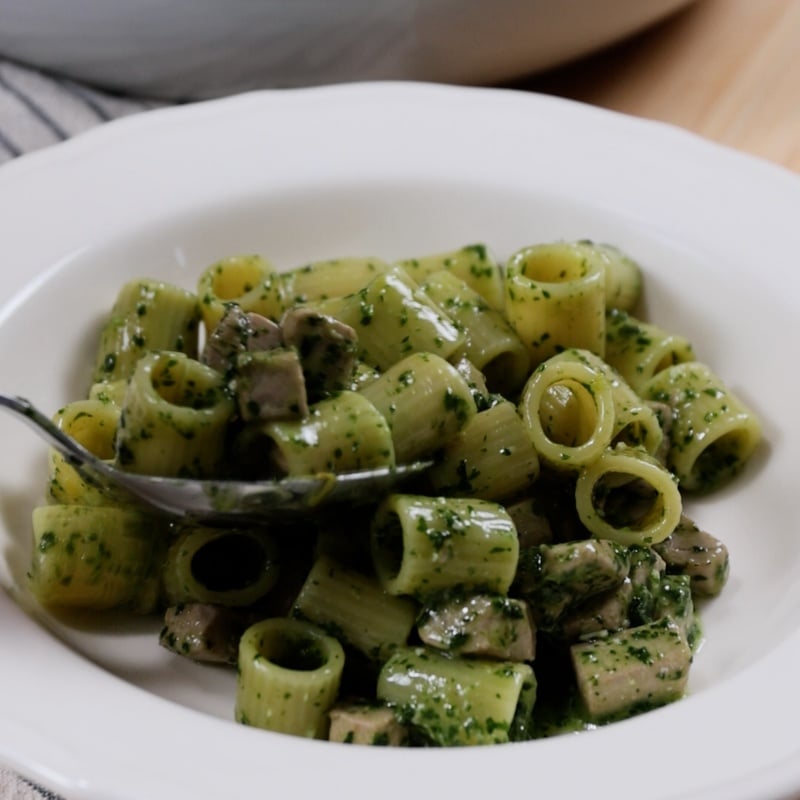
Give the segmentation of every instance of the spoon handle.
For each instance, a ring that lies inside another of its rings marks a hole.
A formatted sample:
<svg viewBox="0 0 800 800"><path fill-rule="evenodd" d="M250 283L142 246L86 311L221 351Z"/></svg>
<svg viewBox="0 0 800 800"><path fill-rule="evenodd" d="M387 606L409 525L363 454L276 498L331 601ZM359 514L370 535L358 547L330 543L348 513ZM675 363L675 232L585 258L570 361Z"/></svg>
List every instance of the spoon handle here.
<svg viewBox="0 0 800 800"><path fill-rule="evenodd" d="M373 502L403 480L410 478L431 466L431 461L345 473L326 473L303 476L289 476L276 480L251 481L207 479L203 480L153 476L125 472L97 457L65 433L29 401L21 397L0 394L0 405L20 417L41 437L59 451L87 482L119 498L119 490L129 493L154 509L170 515L229 526L289 513L307 512L324 504Z"/></svg>

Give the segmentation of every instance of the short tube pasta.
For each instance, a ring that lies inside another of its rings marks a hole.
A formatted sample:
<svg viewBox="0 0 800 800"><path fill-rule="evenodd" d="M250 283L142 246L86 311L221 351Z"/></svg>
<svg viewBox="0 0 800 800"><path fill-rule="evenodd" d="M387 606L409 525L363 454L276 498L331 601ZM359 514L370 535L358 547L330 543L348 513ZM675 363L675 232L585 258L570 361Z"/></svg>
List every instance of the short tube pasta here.
<svg viewBox="0 0 800 800"><path fill-rule="evenodd" d="M587 349L603 357L605 348L605 269L602 257L579 243L562 242L530 246L518 251L509 258L506 267L506 316L528 351L534 365L567 348Z"/></svg>
<svg viewBox="0 0 800 800"><path fill-rule="evenodd" d="M643 449L619 445L605 451L599 458L584 468L579 474L575 489L576 507L581 521L595 537L610 540L622 545L649 545L661 542L674 531L681 518L682 502L677 482L669 471Z"/></svg>
<svg viewBox="0 0 800 800"><path fill-rule="evenodd" d="M251 605L261 598L274 586L278 576L278 547L269 535L257 529L222 529L187 525L183 527L168 548L161 571L164 598L169 605L196 602L233 607Z"/></svg>
<svg viewBox="0 0 800 800"><path fill-rule="evenodd" d="M213 474L222 457L227 425L234 411L234 404L225 391L224 379L218 372L180 353L160 352L143 357L138 363L125 397L116 440L116 460L121 467L132 472L165 476L204 477Z"/></svg>
<svg viewBox="0 0 800 800"><path fill-rule="evenodd" d="M501 594L507 593L515 574L519 550L516 528L508 513L498 504L474 498L450 498L395 494L385 499L376 512L371 525L371 548L374 566L381 584L390 594L422 597L441 590L457 587L483 589Z"/></svg>
<svg viewBox="0 0 800 800"><path fill-rule="evenodd" d="M297 476L395 466L395 450L388 422L367 397L355 392L344 391L310 406L308 416L298 420L278 420L261 425L260 434L268 440L271 449L270 458L279 472L286 475Z"/></svg>
<svg viewBox="0 0 800 800"><path fill-rule="evenodd" d="M111 382L130 377L141 357L152 351L166 350L184 353L193 358L197 356L200 311L196 295L174 285L150 280L140 280L127 283L121 289L113 306L110 317L101 331L93 376L94 382Z"/></svg>
<svg viewBox="0 0 800 800"><path fill-rule="evenodd" d="M35 508L32 516L33 538L33 556L30 574L30 588L35 597L45 606L83 608L97 610L126 608L138 613L151 613L157 605L159 583L157 566L161 557L161 542L165 525L137 508L70 505L50 505Z"/></svg>
<svg viewBox="0 0 800 800"><path fill-rule="evenodd" d="M608 312L606 322L606 361L617 370L627 383L637 392L642 392L647 383L660 371L672 365L696 360L691 343L684 337L667 331L654 324L641 321L621 310L613 309Z"/></svg>
<svg viewBox="0 0 800 800"><path fill-rule="evenodd" d="M502 312L505 304L505 292L503 271L485 244L478 243L465 246L455 250L402 260L397 262L418 283L425 282L430 275L442 270L446 270L465 282L487 302L491 308Z"/></svg>
<svg viewBox="0 0 800 800"><path fill-rule="evenodd" d="M258 255L236 255L221 260L207 267L198 280L197 291L204 324L209 334L224 316L226 304L235 302L246 312L253 312L274 320L278 320L288 305L283 282L280 275L268 261Z"/></svg>
<svg viewBox="0 0 800 800"><path fill-rule="evenodd" d="M103 460L114 459L116 433L120 415L119 408L109 403L88 399L69 403L55 414L53 419L59 429L83 446L94 455ZM121 502L123 494L112 489L88 483L59 451L51 449L49 453L49 474L48 491L49 499L55 503L93 506Z"/></svg>
<svg viewBox="0 0 800 800"><path fill-rule="evenodd" d="M651 454L655 454L661 445L663 438L663 431L658 418L652 407L641 398L627 383L616 370L599 357L589 351L569 350L556 357L556 360L572 360L581 362L605 377L610 385L614 408L614 425L611 444L622 443L634 446L641 446Z"/></svg>
<svg viewBox="0 0 800 800"><path fill-rule="evenodd" d="M304 621L282 618L271 618L255 624L245 631L239 643L235 719L242 724L308 738L322 738L327 735L328 713L338 693L345 657L341 644L316 626Z"/></svg>
<svg viewBox="0 0 800 800"><path fill-rule="evenodd" d="M539 474L539 459L527 430L514 405L508 401L503 400L472 417L462 430L446 443L433 467L426 474L435 493L474 497L497 501L513 497L531 486Z"/></svg>
<svg viewBox="0 0 800 800"><path fill-rule="evenodd" d="M360 390L361 394L372 403L388 422L398 463L406 463L434 453L460 431L477 411L469 385L456 368L439 356L427 353L419 353L403 359Z"/></svg>
<svg viewBox="0 0 800 800"><path fill-rule="evenodd" d="M388 270L388 264L379 258L363 257L348 257L344 258L316 261L280 274L285 294L291 304L300 303L314 305L321 301L344 297L362 289L378 275Z"/></svg>
<svg viewBox="0 0 800 800"><path fill-rule="evenodd" d="M527 350L501 313L490 306L485 299L454 273L444 270L431 274L420 287L465 333L464 356L482 372L490 390L505 394L513 393L524 383L529 373L530 361Z"/></svg>
<svg viewBox="0 0 800 800"><path fill-rule="evenodd" d="M738 474L755 450L761 438L761 426L756 416L723 382L708 366L697 362L687 362L672 366L658 373L646 386L643 393L648 399L665 404L670 408L668 465L676 474L683 490L698 492L707 492L716 489Z"/></svg>
<svg viewBox="0 0 800 800"><path fill-rule="evenodd" d="M475 659L454 659L428 648L408 648L400 650L391 656L380 672L377 691L378 697L395 708L432 743L439 746L495 744L512 740L517 714L525 714L532 702L531 695L535 695L536 680L529 664Z"/></svg>
<svg viewBox="0 0 800 800"><path fill-rule="evenodd" d="M405 645L416 621L417 606L408 599L388 594L374 578L338 563L328 556L320 554L315 561L293 605L293 614L318 625L324 629L336 631L340 638L372 660L378 662L384 661L396 648Z"/></svg>
<svg viewBox="0 0 800 800"><path fill-rule="evenodd" d="M632 258L615 246L605 243L597 243L589 241L583 241L578 244L599 255L603 263L605 274L605 300L607 309L616 309L624 311L632 311L637 305L641 296L643 283L640 265Z"/></svg>
<svg viewBox="0 0 800 800"><path fill-rule="evenodd" d="M542 460L555 469L574 471L597 459L611 442L615 429L614 398L611 384L606 376L595 368L585 359L575 356L575 351L568 351L547 360L534 371L525 386L519 404L520 413L536 450Z"/></svg>
<svg viewBox="0 0 800 800"><path fill-rule="evenodd" d="M373 279L363 288L343 301L336 313L337 317L354 329L358 337L360 359L380 370L386 370L408 355L421 352L429 352L447 359L464 346L465 336L457 327L420 289L404 270L397 266ZM331 311L330 306L322 305L327 314Z"/></svg>

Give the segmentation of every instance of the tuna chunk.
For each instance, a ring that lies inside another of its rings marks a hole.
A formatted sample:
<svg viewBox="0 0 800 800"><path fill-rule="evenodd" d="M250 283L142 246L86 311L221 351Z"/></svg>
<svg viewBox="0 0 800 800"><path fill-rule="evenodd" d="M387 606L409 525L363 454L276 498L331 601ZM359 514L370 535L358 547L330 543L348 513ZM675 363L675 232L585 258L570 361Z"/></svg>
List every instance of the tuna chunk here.
<svg viewBox="0 0 800 800"><path fill-rule="evenodd" d="M407 742L408 736L407 729L398 722L394 714L389 708L361 705L335 706L330 712L329 741L367 745L402 746Z"/></svg>
<svg viewBox="0 0 800 800"><path fill-rule="evenodd" d="M690 577L692 593L698 596L711 597L719 594L727 581L729 570L729 554L725 545L711 535L701 530L688 517L683 516L677 528L669 537L654 547L666 563L668 572L674 574L685 574Z"/></svg>
<svg viewBox="0 0 800 800"><path fill-rule="evenodd" d="M548 518L538 507L537 501L532 499L526 499L507 506L506 509L514 522L518 535L520 547L531 547L542 544L552 543L553 537L552 528Z"/></svg>
<svg viewBox="0 0 800 800"><path fill-rule="evenodd" d="M660 591L661 581L666 569L666 565L663 559L650 546L642 546L634 545L628 548L629 565L629 576L632 586L632 596L629 607L631 625L634 626L654 621L656 617L656 602Z"/></svg>
<svg viewBox="0 0 800 800"><path fill-rule="evenodd" d="M629 609L634 590L630 578L626 578L618 587L596 595L565 616L561 624L562 638L567 641L574 641L602 631L618 631L630 626Z"/></svg>
<svg viewBox="0 0 800 800"><path fill-rule="evenodd" d="M679 699L685 692L691 658L691 650L680 628L669 618L626 630L608 637L571 646L571 655L580 694L589 715L596 722L641 711Z"/></svg>
<svg viewBox="0 0 800 800"><path fill-rule="evenodd" d="M663 619L668 618L678 626L691 646L698 633L698 626L694 611L694 604L691 589L689 575L667 575L662 578L656 600L654 612L655 619Z"/></svg>
<svg viewBox="0 0 800 800"><path fill-rule="evenodd" d="M214 369L226 374L232 369L239 354L247 351L271 349L282 345L282 334L278 324L258 314L245 312L234 302L227 306L225 313L216 327L209 335L202 356L202 361Z"/></svg>
<svg viewBox="0 0 800 800"><path fill-rule="evenodd" d="M196 661L233 664L237 661L238 645L239 639L247 624L242 614L228 608L202 603L189 603L166 608L163 627L159 639L161 645L177 654L185 656Z"/></svg>
<svg viewBox="0 0 800 800"><path fill-rule="evenodd" d="M279 325L271 320L254 312L248 312L247 317L250 327L249 334L245 343L245 349L250 352L255 352L269 350L281 347L283 343L283 334Z"/></svg>
<svg viewBox="0 0 800 800"><path fill-rule="evenodd" d="M419 637L428 645L458 653L516 661L532 661L535 656L535 628L528 604L524 601L493 595L476 595L464 598L455 598L424 611L418 626Z"/></svg>
<svg viewBox="0 0 800 800"><path fill-rule="evenodd" d="M625 548L607 540L590 539L531 548L537 556L535 567L529 571L530 590L543 583L556 584L567 589L576 597L587 597L619 585L628 574L629 564Z"/></svg>
<svg viewBox="0 0 800 800"><path fill-rule="evenodd" d="M552 632L557 631L559 621L564 613L579 606L595 595L617 588L627 577L629 566L627 552L625 548L607 540L589 539L534 547L521 550L514 590L531 603L537 626Z"/></svg>
<svg viewBox="0 0 800 800"><path fill-rule="evenodd" d="M357 362L357 336L353 328L340 321L305 307L292 308L285 313L280 323L285 345L296 349L299 354L305 377L307 392L311 403L330 394L350 387Z"/></svg>
<svg viewBox="0 0 800 800"><path fill-rule="evenodd" d="M245 422L257 420L263 422L272 420L301 418L309 414L303 371L296 351L284 348L240 354L236 361L236 392L240 415Z"/></svg>

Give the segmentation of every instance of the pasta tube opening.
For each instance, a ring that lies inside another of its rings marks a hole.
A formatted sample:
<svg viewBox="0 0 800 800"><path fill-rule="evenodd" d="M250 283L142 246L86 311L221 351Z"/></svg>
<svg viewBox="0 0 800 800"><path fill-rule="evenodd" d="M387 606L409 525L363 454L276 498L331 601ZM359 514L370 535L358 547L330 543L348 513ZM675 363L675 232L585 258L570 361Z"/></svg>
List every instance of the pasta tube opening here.
<svg viewBox="0 0 800 800"><path fill-rule="evenodd" d="M572 359L570 350L560 356L553 357L540 366L527 383L520 401L520 411L532 441L541 459L556 469L577 469L597 458L611 442L615 427L614 402L611 385L607 378L584 361Z"/></svg>
<svg viewBox="0 0 800 800"><path fill-rule="evenodd" d="M605 348L605 265L599 253L579 243L560 242L524 248L511 256L506 267L506 315L522 341L528 349L533 363L537 364L567 348L583 348L603 357Z"/></svg>
<svg viewBox="0 0 800 800"><path fill-rule="evenodd" d="M222 457L228 422L233 413L233 401L227 396L223 375L180 353L160 352L145 356L138 363L124 400L116 441L117 461L123 468L136 473L182 476L206 476L213 473Z"/></svg>
<svg viewBox="0 0 800 800"><path fill-rule="evenodd" d="M699 492L709 492L725 484L738 474L752 455L761 438L761 426L756 416L706 365L696 362L687 362L672 366L656 375L645 387L645 396L654 401L666 404L670 411L669 440L666 464L677 474L682 489Z"/></svg>
<svg viewBox="0 0 800 800"><path fill-rule="evenodd" d="M682 503L677 483L672 476L658 461L643 450L620 445L605 453L581 472L576 483L576 504L580 520L595 537L611 540L623 545L647 545L661 542L674 531L680 520Z"/></svg>
<svg viewBox="0 0 800 800"><path fill-rule="evenodd" d="M237 694L235 717L240 723L274 731L312 738L324 738L328 727L328 711L333 704L339 689L345 658L343 648L339 642L311 623L287 618L271 618L255 624L245 631L239 644Z"/></svg>
<svg viewBox="0 0 800 800"><path fill-rule="evenodd" d="M200 602L228 606L244 606L254 603L273 587L278 577L277 548L270 537L256 530L228 530L199 527L187 527L182 530L169 548L162 571L165 599L172 605L191 602Z"/></svg>

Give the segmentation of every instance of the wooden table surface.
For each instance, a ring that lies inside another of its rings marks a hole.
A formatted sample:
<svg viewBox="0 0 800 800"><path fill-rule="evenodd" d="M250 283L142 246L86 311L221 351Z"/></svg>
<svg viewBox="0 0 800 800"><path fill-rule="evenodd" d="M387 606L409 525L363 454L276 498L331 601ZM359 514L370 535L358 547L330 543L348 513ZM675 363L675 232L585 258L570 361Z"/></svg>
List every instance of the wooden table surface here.
<svg viewBox="0 0 800 800"><path fill-rule="evenodd" d="M707 138L775 162L800 173L800 0L700 0L648 31L599 54L524 82L524 88L571 98L630 114L673 123Z"/></svg>

